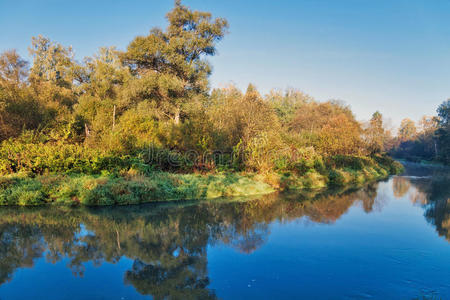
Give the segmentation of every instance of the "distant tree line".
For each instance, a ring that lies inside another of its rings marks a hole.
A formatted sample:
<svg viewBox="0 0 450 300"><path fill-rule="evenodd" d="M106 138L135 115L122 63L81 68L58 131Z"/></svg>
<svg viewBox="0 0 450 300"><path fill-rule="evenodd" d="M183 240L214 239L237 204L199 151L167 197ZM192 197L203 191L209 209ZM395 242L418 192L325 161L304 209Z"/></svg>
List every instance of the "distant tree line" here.
<svg viewBox="0 0 450 300"><path fill-rule="evenodd" d="M431 161L439 161L446 164L450 164L450 100L447 100L438 107L436 116L424 116L417 124L413 121L409 119L405 119L402 121L396 137L391 139L389 151L393 156L409 160L418 161L424 160Z"/></svg>

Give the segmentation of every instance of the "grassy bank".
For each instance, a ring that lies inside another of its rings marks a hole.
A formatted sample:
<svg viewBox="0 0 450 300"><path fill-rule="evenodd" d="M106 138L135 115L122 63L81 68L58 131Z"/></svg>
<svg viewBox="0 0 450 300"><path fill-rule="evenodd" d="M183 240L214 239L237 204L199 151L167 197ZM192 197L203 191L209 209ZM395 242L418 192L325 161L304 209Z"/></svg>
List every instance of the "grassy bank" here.
<svg viewBox="0 0 450 300"><path fill-rule="evenodd" d="M0 205L12 205L27 206L47 204L84 205L91 206L114 205L127 205L158 201L165 201L187 199L205 199L229 196L241 196L261 194L265 194L275 191L272 187L265 183L255 180L250 176L246 176L235 174L215 175L174 174L160 172L147 176L135 175L119 177L115 176L75 175L53 175L39 176L32 178L22 175L5 176L0 179Z"/></svg>
<svg viewBox="0 0 450 300"><path fill-rule="evenodd" d="M399 174L404 170L402 164L386 156L363 157L355 156L336 156L322 164L316 164L306 169L303 173L295 172L287 172L268 175L264 180L279 190L321 189L349 186L358 186L371 181L383 179L390 175Z"/></svg>
<svg viewBox="0 0 450 300"><path fill-rule="evenodd" d="M235 173L203 175L199 174L178 174L163 172L155 172L144 175L133 169L125 173L101 175L65 174L33 175L23 173L13 174L0 177L0 205L21 206L34 206L48 204L99 206L110 205L127 205L159 201L198 199L208 199L220 197L245 196L267 194L277 190L310 189L322 189L328 187L335 187L362 184L369 181L385 178L391 174L395 174L401 171L402 167L396 162L387 158L353 158L339 159L328 170L325 166L311 167L302 173L294 172L259 174L243 174Z"/></svg>

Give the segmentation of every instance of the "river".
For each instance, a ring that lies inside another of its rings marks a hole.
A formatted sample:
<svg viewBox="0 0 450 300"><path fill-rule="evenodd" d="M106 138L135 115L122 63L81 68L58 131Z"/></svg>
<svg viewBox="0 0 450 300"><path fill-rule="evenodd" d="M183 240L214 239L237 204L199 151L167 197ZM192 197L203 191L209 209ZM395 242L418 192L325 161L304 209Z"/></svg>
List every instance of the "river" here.
<svg viewBox="0 0 450 300"><path fill-rule="evenodd" d="M281 194L276 194L248 199L222 199L211 201L151 204L141 206L91 209L85 208L36 208L30 209L0 208L0 300L29 299L63 300L82 299L365 299L450 299L450 177L447 169L408 165L406 173L359 189Z"/></svg>

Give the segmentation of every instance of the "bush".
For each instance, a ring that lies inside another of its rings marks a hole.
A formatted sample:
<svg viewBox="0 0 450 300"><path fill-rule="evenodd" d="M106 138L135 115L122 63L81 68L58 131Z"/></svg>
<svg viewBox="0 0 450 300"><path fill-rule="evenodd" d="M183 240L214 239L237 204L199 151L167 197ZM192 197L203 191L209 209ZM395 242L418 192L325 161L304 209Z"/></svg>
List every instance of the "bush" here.
<svg viewBox="0 0 450 300"><path fill-rule="evenodd" d="M373 158L378 164L386 169L389 173L390 174L400 174L404 169L403 165L390 157L386 155L375 155L377 156L373 156Z"/></svg>
<svg viewBox="0 0 450 300"><path fill-rule="evenodd" d="M35 174L61 174L78 173L90 175L106 173L118 173L123 170L136 169L145 174L147 174L154 169L173 171L181 169L187 170L190 162L185 161L180 154L170 151L164 149L150 155L145 150L140 153L120 154L94 149L77 144L70 144L54 142L38 142L34 143L30 142L25 143L17 140L7 140L2 143L0 149L0 174L11 174L19 172L25 172Z"/></svg>
<svg viewBox="0 0 450 300"><path fill-rule="evenodd" d="M327 170L322 158L320 157L319 157L314 160L314 169L318 172L323 175L326 174Z"/></svg>
<svg viewBox="0 0 450 300"><path fill-rule="evenodd" d="M198 157L191 157L188 155L183 155L179 152L158 147L150 146L149 148L141 152L140 157L142 157L143 161L146 165L152 166L157 169L163 171L187 171L192 170L194 165L194 161Z"/></svg>
<svg viewBox="0 0 450 300"><path fill-rule="evenodd" d="M42 188L42 185L37 181L33 179L27 178L5 178L7 179L2 179L2 183L9 182L8 185L1 184L0 201L0 205L16 205L20 206L31 205L39 205L45 203L46 196Z"/></svg>
<svg viewBox="0 0 450 300"><path fill-rule="evenodd" d="M327 161L328 167L329 169L340 168L348 168L354 170L361 170L365 168L366 167L374 166L375 164L373 160L371 158L358 156L342 155L331 156Z"/></svg>
<svg viewBox="0 0 450 300"><path fill-rule="evenodd" d="M329 178L329 185L334 186L343 186L345 183L345 178L342 173L337 170L330 170L328 178Z"/></svg>

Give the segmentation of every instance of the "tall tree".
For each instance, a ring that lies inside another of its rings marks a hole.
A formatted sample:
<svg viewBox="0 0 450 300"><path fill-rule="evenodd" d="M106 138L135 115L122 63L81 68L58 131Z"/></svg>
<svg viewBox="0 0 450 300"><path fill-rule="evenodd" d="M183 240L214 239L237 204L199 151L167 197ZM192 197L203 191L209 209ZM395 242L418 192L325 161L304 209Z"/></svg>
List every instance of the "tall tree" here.
<svg viewBox="0 0 450 300"><path fill-rule="evenodd" d="M314 100L312 97L300 91L292 89L289 89L285 92L278 91L273 89L269 94L265 96L265 100L270 103L273 108L278 116L283 125L288 126L294 117L298 109Z"/></svg>
<svg viewBox="0 0 450 300"><path fill-rule="evenodd" d="M82 92L75 109L75 113L83 117L92 135L97 134L103 137L107 131L110 132L116 120L128 107L121 101L121 96L124 85L131 79L131 75L127 67L123 66L119 58L119 52L113 47L104 47L99 49L99 53L90 58L86 58L83 73L84 78L80 88Z"/></svg>
<svg viewBox="0 0 450 300"><path fill-rule="evenodd" d="M39 105L30 95L27 82L28 72L28 62L20 57L16 50L10 50L0 54L0 140L2 140L19 135L23 129L32 129L38 127L42 117Z"/></svg>
<svg viewBox="0 0 450 300"><path fill-rule="evenodd" d="M16 50L9 50L0 54L0 87L4 90L10 90L10 96L12 96L12 92L23 86L28 75L28 62L20 57Z"/></svg>
<svg viewBox="0 0 450 300"><path fill-rule="evenodd" d="M228 26L227 20L221 18L213 19L209 12L193 11L176 0L174 9L166 15L169 25L165 31L158 28L151 29L149 36L138 36L131 42L122 57L123 61L140 80L133 89L138 91L133 94L134 98L155 100L168 116L178 123L185 103L196 94L206 92L208 88L208 77L211 72L211 67L204 57L216 54L216 43L222 39Z"/></svg>
<svg viewBox="0 0 450 300"><path fill-rule="evenodd" d="M434 116L423 116L419 122L418 125L419 130L418 133L419 142L423 149L424 154L427 154L428 157L435 158L438 154L436 132L439 126L439 119Z"/></svg>
<svg viewBox="0 0 450 300"><path fill-rule="evenodd" d="M450 99L445 101L437 108L439 109L437 109L439 120L440 126L441 126L445 127L450 125Z"/></svg>
<svg viewBox="0 0 450 300"><path fill-rule="evenodd" d="M401 142L412 140L416 137L417 131L417 129L414 121L410 120L412 119L404 118L406 119L403 119L400 126L398 135Z"/></svg>
<svg viewBox="0 0 450 300"><path fill-rule="evenodd" d="M447 100L439 106L437 111L439 119L439 128L436 133L438 141L438 148L439 156L440 160L447 164L450 164L450 100Z"/></svg>
<svg viewBox="0 0 450 300"><path fill-rule="evenodd" d="M379 153L384 151L384 143L386 138L385 131L383 125L383 118L382 114L377 110L372 116L370 120L367 128L365 131L366 140L368 149L371 153Z"/></svg>
<svg viewBox="0 0 450 300"><path fill-rule="evenodd" d="M73 76L73 52L71 47L65 47L60 44L53 42L49 39L40 35L37 37L32 37L32 45L29 49L30 54L33 58L33 65L31 69L31 80L37 80L51 81L61 85L72 85Z"/></svg>
<svg viewBox="0 0 450 300"><path fill-rule="evenodd" d="M75 72L77 65L74 60L74 55L71 47L65 47L58 43L53 42L47 38L40 35L32 38L32 45L29 49L30 54L33 58L33 64L30 73L30 82L34 92L34 97L38 99L40 103L49 108L52 112L52 118L61 117L58 119L64 119L70 112L76 101L77 96L76 91L77 85L74 84L76 79Z"/></svg>

